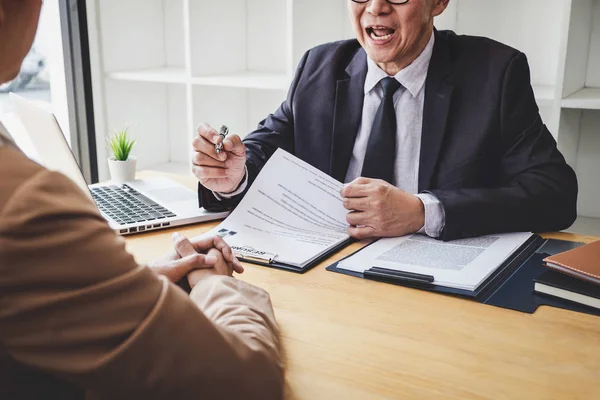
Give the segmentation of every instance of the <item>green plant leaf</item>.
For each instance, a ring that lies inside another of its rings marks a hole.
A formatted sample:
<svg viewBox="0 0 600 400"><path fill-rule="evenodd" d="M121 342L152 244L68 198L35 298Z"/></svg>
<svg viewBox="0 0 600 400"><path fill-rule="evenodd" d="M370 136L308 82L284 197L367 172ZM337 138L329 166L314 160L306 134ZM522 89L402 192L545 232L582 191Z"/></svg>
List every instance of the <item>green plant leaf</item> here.
<svg viewBox="0 0 600 400"><path fill-rule="evenodd" d="M135 143L135 140L131 140L128 134L128 129L126 128L119 131L113 130L113 133L111 137L107 139L110 149L115 159L121 161L125 161L128 159L132 149Z"/></svg>

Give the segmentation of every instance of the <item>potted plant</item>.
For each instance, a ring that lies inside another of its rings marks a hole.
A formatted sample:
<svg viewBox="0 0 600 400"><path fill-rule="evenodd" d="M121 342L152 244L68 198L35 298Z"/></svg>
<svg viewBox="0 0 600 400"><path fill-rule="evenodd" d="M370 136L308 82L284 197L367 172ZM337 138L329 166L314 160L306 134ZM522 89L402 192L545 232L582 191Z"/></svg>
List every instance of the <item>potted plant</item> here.
<svg viewBox="0 0 600 400"><path fill-rule="evenodd" d="M136 141L130 139L127 128L118 131L114 129L112 136L108 139L108 143L113 155L108 159L109 168L112 180L116 182L123 182L135 180L136 165L137 159L130 155L132 149Z"/></svg>

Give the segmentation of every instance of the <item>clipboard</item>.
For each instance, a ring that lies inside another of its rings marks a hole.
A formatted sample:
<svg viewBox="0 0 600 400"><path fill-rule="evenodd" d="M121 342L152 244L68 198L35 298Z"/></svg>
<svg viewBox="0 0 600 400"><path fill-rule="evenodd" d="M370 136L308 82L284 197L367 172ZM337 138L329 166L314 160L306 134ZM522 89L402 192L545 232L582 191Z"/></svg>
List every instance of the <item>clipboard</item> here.
<svg viewBox="0 0 600 400"><path fill-rule="evenodd" d="M234 251L234 255L241 261L272 268L279 269L300 274L304 273L311 269L332 255L355 241L353 238L348 238L329 249L324 253L301 267L276 261L277 254L273 253L264 252L257 250L251 254L244 254L244 252Z"/></svg>
<svg viewBox="0 0 600 400"><path fill-rule="evenodd" d="M525 313L534 313L540 305L545 305L588 314L600 316L600 310L566 300L545 295L534 292L534 280L547 270L541 263L545 257L579 247L582 243L551 239L542 239L539 235L534 235L526 242L489 277L474 291L444 287L432 284L434 278L418 274L392 273L388 270L382 270L378 268L367 270L365 274L337 268L339 261L327 267L327 271L339 273L350 276L392 284L410 287L472 300L480 303L513 310Z"/></svg>

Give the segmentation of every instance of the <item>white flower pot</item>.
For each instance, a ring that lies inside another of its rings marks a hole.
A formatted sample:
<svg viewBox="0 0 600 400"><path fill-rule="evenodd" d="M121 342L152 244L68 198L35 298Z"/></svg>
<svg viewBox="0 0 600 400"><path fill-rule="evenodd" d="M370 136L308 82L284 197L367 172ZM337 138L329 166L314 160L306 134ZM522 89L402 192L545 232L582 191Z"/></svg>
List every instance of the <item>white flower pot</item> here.
<svg viewBox="0 0 600 400"><path fill-rule="evenodd" d="M121 183L135 180L137 158L131 156L125 161L120 161L115 159L114 157L110 157L108 160L109 169L112 180L118 183Z"/></svg>

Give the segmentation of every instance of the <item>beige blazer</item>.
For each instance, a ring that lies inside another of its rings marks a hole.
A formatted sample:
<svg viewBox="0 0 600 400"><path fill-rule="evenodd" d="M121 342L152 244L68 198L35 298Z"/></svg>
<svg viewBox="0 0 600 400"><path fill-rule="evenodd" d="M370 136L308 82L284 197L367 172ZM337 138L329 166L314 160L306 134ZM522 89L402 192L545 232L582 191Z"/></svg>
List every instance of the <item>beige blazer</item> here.
<svg viewBox="0 0 600 400"><path fill-rule="evenodd" d="M126 252L123 241L112 232L95 207L75 184L61 174L50 172L29 160L5 139L0 146L0 399L38 398L177 399L274 399L283 397L283 373L276 323L268 294L260 289L233 278L216 276L201 281L189 295L146 267L137 265L132 256Z"/></svg>

